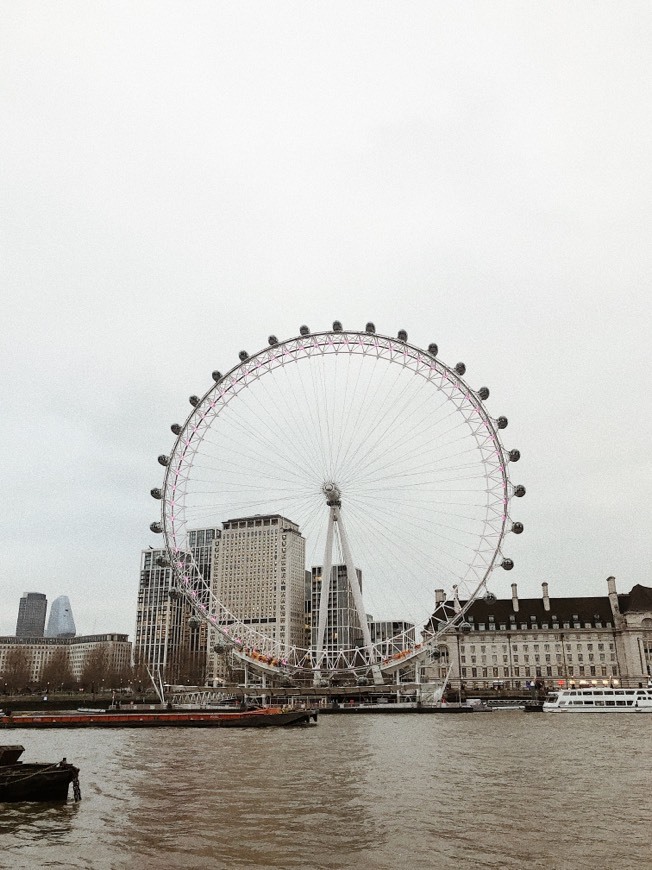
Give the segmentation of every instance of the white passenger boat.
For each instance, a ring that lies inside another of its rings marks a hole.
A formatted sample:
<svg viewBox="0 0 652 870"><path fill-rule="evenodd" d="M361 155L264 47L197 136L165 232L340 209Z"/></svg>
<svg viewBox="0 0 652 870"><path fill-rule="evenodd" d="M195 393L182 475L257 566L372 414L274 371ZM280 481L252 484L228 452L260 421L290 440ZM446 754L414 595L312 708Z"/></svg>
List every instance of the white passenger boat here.
<svg viewBox="0 0 652 870"><path fill-rule="evenodd" d="M593 687L578 689L563 689L549 695L543 703L543 712L566 713L652 713L652 688L601 688Z"/></svg>

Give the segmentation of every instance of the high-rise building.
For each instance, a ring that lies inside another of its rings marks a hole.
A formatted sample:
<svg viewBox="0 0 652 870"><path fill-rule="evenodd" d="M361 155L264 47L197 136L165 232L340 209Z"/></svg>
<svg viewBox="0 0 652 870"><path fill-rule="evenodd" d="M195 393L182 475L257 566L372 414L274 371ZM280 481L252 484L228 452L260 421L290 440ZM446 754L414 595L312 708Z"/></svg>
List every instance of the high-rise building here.
<svg viewBox="0 0 652 870"><path fill-rule="evenodd" d="M200 584L196 584L197 600L210 611L210 594L212 566L213 542L221 536L221 530L214 528L207 528L188 531L188 542L193 561L198 570L198 574L204 581ZM186 634L184 644L190 672L202 676L203 683L207 677L208 657L208 626L205 620L185 620Z"/></svg>
<svg viewBox="0 0 652 870"><path fill-rule="evenodd" d="M26 592L20 600L16 631L16 637L43 637L47 607L47 599L45 594L30 592Z"/></svg>
<svg viewBox="0 0 652 870"><path fill-rule="evenodd" d="M194 623L192 609L186 598L174 587L172 569L158 565L158 559L166 557L166 550L149 548L142 551L134 648L135 663L149 668L151 673L169 683L189 682L198 684L204 682L207 659L207 631L204 622ZM212 544L215 537L220 535L220 528L208 528L189 531L189 549L207 585L210 581ZM203 586L196 590L201 599L209 597Z"/></svg>
<svg viewBox="0 0 652 870"><path fill-rule="evenodd" d="M369 620L368 622L371 640L382 658L390 657L414 646L416 636L414 623L403 621Z"/></svg>
<svg viewBox="0 0 652 870"><path fill-rule="evenodd" d="M261 634L277 642L286 653L294 646L302 648L304 641L305 561L305 541L297 524L278 514L231 519L224 523L221 536L214 540L212 586L215 597L239 620Z"/></svg>
<svg viewBox="0 0 652 870"><path fill-rule="evenodd" d="M76 629L69 599L67 596L60 596L51 603L50 612L45 633L45 637L62 638L73 638L76 634Z"/></svg>
<svg viewBox="0 0 652 870"><path fill-rule="evenodd" d="M328 613L324 638L323 648L326 653L348 650L363 646L363 634L351 589L348 580L347 568L345 564L332 565L328 604ZM322 582L322 566L312 566L311 607L311 626L312 646L316 649ZM358 583L362 591L362 572L356 568Z"/></svg>
<svg viewBox="0 0 652 870"><path fill-rule="evenodd" d="M172 658L180 649L184 632L182 626L184 607L182 599L174 594L171 569L157 565L157 560L166 557L166 550L150 548L142 551L138 592L135 635L134 640L134 658L136 666L141 665L149 668L152 673L165 674L168 658Z"/></svg>
<svg viewBox="0 0 652 870"><path fill-rule="evenodd" d="M305 569L305 575L304 598L304 634L303 647L310 648L312 644L312 571Z"/></svg>

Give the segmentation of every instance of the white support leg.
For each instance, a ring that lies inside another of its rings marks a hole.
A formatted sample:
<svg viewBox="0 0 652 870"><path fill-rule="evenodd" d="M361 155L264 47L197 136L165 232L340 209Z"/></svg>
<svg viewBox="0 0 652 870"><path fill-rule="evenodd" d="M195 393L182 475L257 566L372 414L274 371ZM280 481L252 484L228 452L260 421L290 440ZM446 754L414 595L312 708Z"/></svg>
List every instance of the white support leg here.
<svg viewBox="0 0 652 870"><path fill-rule="evenodd" d="M316 643L316 657L314 679L314 684L318 685L321 680L321 670L324 647L324 640L328 617L328 609L331 583L332 563L332 553L336 507L330 507L325 549L322 566L321 585L319 603L319 614Z"/></svg>
<svg viewBox="0 0 652 870"><path fill-rule="evenodd" d="M338 523L338 529L346 566L348 583L352 593L362 632L364 644L369 656L374 684L379 685L384 682L380 668L376 661L375 650L372 642L356 569L345 528L339 508L335 507L331 509L335 514L335 519Z"/></svg>
<svg viewBox="0 0 652 870"><path fill-rule="evenodd" d="M328 618L328 609L331 583L332 553L335 524L338 523L338 532L347 571L347 579L354 602L375 685L380 685L384 683L382 672L376 658L375 650L372 642L354 560L340 512L341 504L341 491L335 482L325 482L322 487L329 510L329 516L325 552L322 568L322 578L320 594L319 616L316 643L316 658L314 678L315 685L319 684L321 677L321 670L324 651L324 639Z"/></svg>

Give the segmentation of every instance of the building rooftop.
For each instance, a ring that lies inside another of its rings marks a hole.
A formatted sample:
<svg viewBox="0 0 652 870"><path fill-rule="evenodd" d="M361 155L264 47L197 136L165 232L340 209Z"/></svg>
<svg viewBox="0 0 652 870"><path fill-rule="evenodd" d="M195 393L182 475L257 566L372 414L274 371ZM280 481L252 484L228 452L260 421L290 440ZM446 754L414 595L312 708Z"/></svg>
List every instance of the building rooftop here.
<svg viewBox="0 0 652 870"><path fill-rule="evenodd" d="M268 520L275 519L279 519L289 523L298 528L298 524L286 517L280 514L259 514L255 515L252 515L240 517L232 518L224 522L222 526L226 529L231 523L238 523L243 522Z"/></svg>
<svg viewBox="0 0 652 870"><path fill-rule="evenodd" d="M478 599L472 602L464 618L471 624L485 624L489 623L519 626L524 623L536 625L558 623L562 625L568 622L572 627L576 622L582 626L600 624L604 627L613 622L614 618L608 594L601 596L588 596L548 597L549 607L546 608L543 596L536 598L526 598L514 597L499 599L491 597ZM636 584L628 594L618 594L620 613L648 611L652 610L652 588ZM446 603L447 608L453 608L454 602L449 599ZM460 601L462 607L466 606L466 601ZM519 609L515 610L515 601Z"/></svg>
<svg viewBox="0 0 652 870"><path fill-rule="evenodd" d="M535 616L536 622L550 622L554 616L558 622L607 622L613 619L608 596L601 596L560 598L556 597L549 597L550 607L546 609L542 598L518 598L518 611L515 610L512 599L481 599L473 602L466 614L468 621L474 620L480 622L490 621L491 615L494 622L510 622L510 617L516 617L516 621L521 622Z"/></svg>
<svg viewBox="0 0 652 870"><path fill-rule="evenodd" d="M618 595L619 606L622 613L631 612L643 612L652 610L652 588L636 584L632 589L629 594Z"/></svg>

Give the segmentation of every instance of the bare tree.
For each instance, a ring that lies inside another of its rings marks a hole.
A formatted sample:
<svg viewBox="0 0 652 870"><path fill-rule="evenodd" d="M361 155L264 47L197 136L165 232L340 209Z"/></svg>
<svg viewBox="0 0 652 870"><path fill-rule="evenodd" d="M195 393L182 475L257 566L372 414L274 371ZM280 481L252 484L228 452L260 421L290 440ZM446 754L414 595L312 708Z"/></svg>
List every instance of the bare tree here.
<svg viewBox="0 0 652 870"><path fill-rule="evenodd" d="M125 689L133 680L134 670L130 664L128 664L111 669L111 687L115 689Z"/></svg>
<svg viewBox="0 0 652 870"><path fill-rule="evenodd" d="M27 687L30 681L31 673L31 669L26 649L19 644L8 651L5 661L5 665L2 677L8 691L18 691Z"/></svg>
<svg viewBox="0 0 652 870"><path fill-rule="evenodd" d="M49 684L50 691L65 690L72 688L75 683L71 668L70 662L69 651L67 647L57 647L44 667L41 676L41 684Z"/></svg>
<svg viewBox="0 0 652 870"><path fill-rule="evenodd" d="M99 646L93 648L88 654L84 662L79 682L85 688L95 692L110 676L110 672L108 652L104 647Z"/></svg>
<svg viewBox="0 0 652 870"><path fill-rule="evenodd" d="M132 678L134 691L142 692L150 686L151 681L145 663L138 658L136 658L132 672Z"/></svg>

